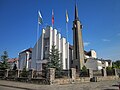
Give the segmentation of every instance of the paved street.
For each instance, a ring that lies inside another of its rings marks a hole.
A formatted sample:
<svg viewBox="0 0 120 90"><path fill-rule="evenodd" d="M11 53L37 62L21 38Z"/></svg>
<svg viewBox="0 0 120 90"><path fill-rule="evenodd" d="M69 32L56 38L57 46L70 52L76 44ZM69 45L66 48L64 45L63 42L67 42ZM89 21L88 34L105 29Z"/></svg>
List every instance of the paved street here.
<svg viewBox="0 0 120 90"><path fill-rule="evenodd" d="M0 86L0 90L27 90L25 89L13 88L12 87Z"/></svg>
<svg viewBox="0 0 120 90"><path fill-rule="evenodd" d="M76 84L61 85L45 85L31 84L18 82L8 81L0 80L0 90L119 90L118 87L118 82L120 82L120 80L109 81L95 82L84 83Z"/></svg>

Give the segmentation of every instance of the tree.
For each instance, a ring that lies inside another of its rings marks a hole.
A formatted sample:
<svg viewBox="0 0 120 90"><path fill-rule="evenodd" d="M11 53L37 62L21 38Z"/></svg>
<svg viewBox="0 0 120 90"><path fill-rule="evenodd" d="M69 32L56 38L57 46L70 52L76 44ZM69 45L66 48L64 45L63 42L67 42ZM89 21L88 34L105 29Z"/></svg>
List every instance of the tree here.
<svg viewBox="0 0 120 90"><path fill-rule="evenodd" d="M120 60L118 60L112 63L114 64L112 65L114 69L115 68L119 68L120 70Z"/></svg>
<svg viewBox="0 0 120 90"><path fill-rule="evenodd" d="M53 44L51 51L49 52L49 56L47 66L47 68L55 68L57 76L59 73L60 75L60 71L62 70L62 63L60 59L60 54L58 50L58 48L57 50Z"/></svg>
<svg viewBox="0 0 120 90"><path fill-rule="evenodd" d="M4 70L9 68L9 65L7 61L8 61L8 54L6 50L5 52L4 50L3 55L1 55L1 59L2 63L0 63L0 69Z"/></svg>
<svg viewBox="0 0 120 90"><path fill-rule="evenodd" d="M16 70L17 69L17 65L15 64L14 63L13 70Z"/></svg>
<svg viewBox="0 0 120 90"><path fill-rule="evenodd" d="M82 76L88 76L88 71L85 65L84 65L80 71L80 76L84 77Z"/></svg>
<svg viewBox="0 0 120 90"><path fill-rule="evenodd" d="M22 77L28 77L28 70L27 72L26 67L24 67L21 74Z"/></svg>

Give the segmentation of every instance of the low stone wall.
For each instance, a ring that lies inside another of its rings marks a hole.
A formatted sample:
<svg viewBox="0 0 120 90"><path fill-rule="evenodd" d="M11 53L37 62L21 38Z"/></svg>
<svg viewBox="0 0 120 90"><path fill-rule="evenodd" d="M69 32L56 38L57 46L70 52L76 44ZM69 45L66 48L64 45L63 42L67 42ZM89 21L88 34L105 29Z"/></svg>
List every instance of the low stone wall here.
<svg viewBox="0 0 120 90"><path fill-rule="evenodd" d="M54 85L57 85L55 84L59 85L66 84L77 83L86 82L90 82L90 78L88 77L82 77L80 78L78 80L78 78L75 80L70 79L72 78L67 78L55 79L53 82Z"/></svg>
<svg viewBox="0 0 120 90"><path fill-rule="evenodd" d="M74 80L70 79L72 78L67 78L55 79L52 84L56 85L57 84L61 84L59 85L66 84L77 83L86 82L90 82L90 79L92 78L88 77L81 77L79 78L78 78ZM96 77L96 81L98 82L99 81L111 80L115 80L119 78L120 77L112 76L106 76L108 77L98 76L100 77Z"/></svg>
<svg viewBox="0 0 120 90"><path fill-rule="evenodd" d="M110 80L114 80L119 78L119 77L116 72L116 69L114 69L114 74L116 75L111 76L107 76L106 74L106 70L102 70L102 76L101 76L96 75L95 77L95 73L93 76L93 71L91 70L89 70L89 77L77 77L76 70L75 68L71 68L70 76L63 78L65 77L59 78L55 78L55 69L53 68L49 68L47 72L45 77L41 76L44 74L40 74L44 72L36 72L33 70L31 70L24 74L28 76L22 77L22 75L20 75L21 71L19 70L17 70L13 72L8 70L2 71L1 72L1 77L0 79L13 80L24 82L36 83L41 84L50 84L48 85L57 84L66 84L75 83L88 82L92 81L93 82L99 81ZM3 75L5 76L2 76Z"/></svg>
<svg viewBox="0 0 120 90"><path fill-rule="evenodd" d="M101 81L108 80L115 80L119 78L120 77L112 76L107 76L105 77L97 77L97 81Z"/></svg>
<svg viewBox="0 0 120 90"><path fill-rule="evenodd" d="M77 78L75 81L75 83L88 82L90 82L90 77L79 77L81 78Z"/></svg>
<svg viewBox="0 0 120 90"><path fill-rule="evenodd" d="M72 79L64 78L60 78L62 79L55 79L53 82L53 84L56 84L54 85L58 84L62 85L63 84L69 84L73 82Z"/></svg>

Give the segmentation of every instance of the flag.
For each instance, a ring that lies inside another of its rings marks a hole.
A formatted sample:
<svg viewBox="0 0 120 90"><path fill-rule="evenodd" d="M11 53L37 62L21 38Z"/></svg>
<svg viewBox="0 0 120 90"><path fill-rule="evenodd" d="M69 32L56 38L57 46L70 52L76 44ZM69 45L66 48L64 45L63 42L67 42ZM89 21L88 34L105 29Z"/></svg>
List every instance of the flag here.
<svg viewBox="0 0 120 90"><path fill-rule="evenodd" d="M66 11L66 22L67 24L69 20L67 10Z"/></svg>
<svg viewBox="0 0 120 90"><path fill-rule="evenodd" d="M54 13L52 9L52 26L54 23Z"/></svg>
<svg viewBox="0 0 120 90"><path fill-rule="evenodd" d="M42 16L39 10L38 12L38 24L42 24L43 23L42 18Z"/></svg>

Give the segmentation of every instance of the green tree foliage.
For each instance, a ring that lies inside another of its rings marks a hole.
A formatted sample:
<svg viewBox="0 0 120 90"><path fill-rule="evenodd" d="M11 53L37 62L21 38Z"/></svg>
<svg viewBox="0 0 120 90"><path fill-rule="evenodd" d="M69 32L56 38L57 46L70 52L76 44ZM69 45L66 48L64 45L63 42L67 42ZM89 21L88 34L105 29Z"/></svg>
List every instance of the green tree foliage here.
<svg viewBox="0 0 120 90"><path fill-rule="evenodd" d="M114 75L114 72L112 67L107 67L106 70L107 75L109 76L110 75Z"/></svg>
<svg viewBox="0 0 120 90"><path fill-rule="evenodd" d="M56 72L57 75L62 69L62 63L60 59L60 55L58 49L57 50L53 44L51 51L49 53L49 57L47 65L47 68L55 68Z"/></svg>
<svg viewBox="0 0 120 90"><path fill-rule="evenodd" d="M106 70L112 70L112 67L106 67Z"/></svg>
<svg viewBox="0 0 120 90"><path fill-rule="evenodd" d="M120 60L118 60L112 63L114 64L113 65L112 64L113 68L117 68L120 69Z"/></svg>
<svg viewBox="0 0 120 90"><path fill-rule="evenodd" d="M28 77L28 70L27 72L26 67L24 67L21 74L22 77Z"/></svg>
<svg viewBox="0 0 120 90"><path fill-rule="evenodd" d="M80 71L80 76L84 77L83 76L85 77L88 76L88 71L85 65L84 65Z"/></svg>
<svg viewBox="0 0 120 90"><path fill-rule="evenodd" d="M87 71L87 69L85 65L82 67L82 71Z"/></svg>
<svg viewBox="0 0 120 90"><path fill-rule="evenodd" d="M13 70L16 70L17 68L16 64L14 64Z"/></svg>
<svg viewBox="0 0 120 90"><path fill-rule="evenodd" d="M2 62L0 64L0 69L3 70L10 68L9 67L9 65L7 61L8 61L8 54L6 50L5 52L4 50L3 55L1 55L1 60Z"/></svg>

